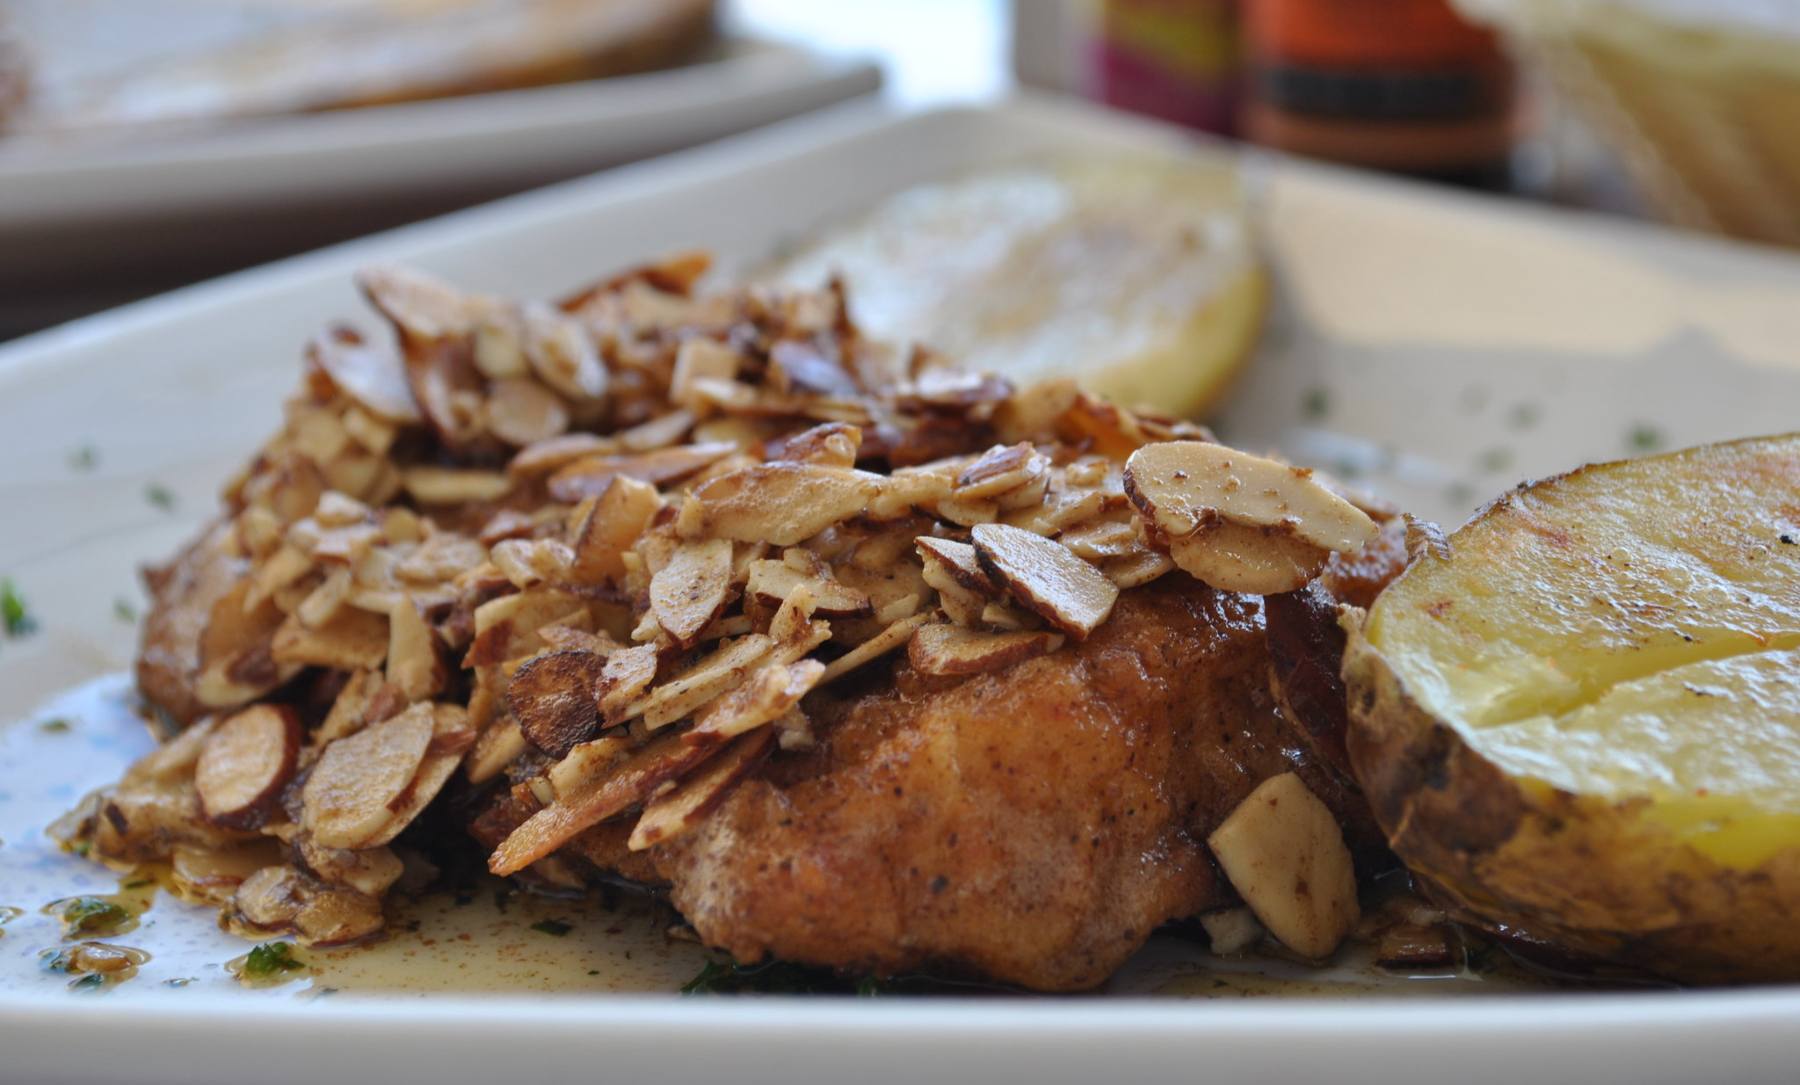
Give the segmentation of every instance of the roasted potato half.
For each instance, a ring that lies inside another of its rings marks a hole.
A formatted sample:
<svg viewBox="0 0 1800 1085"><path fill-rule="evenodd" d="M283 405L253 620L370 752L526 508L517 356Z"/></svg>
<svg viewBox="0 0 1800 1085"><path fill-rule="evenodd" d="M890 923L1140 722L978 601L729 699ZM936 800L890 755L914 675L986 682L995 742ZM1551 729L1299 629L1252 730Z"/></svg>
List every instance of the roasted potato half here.
<svg viewBox="0 0 1800 1085"><path fill-rule="evenodd" d="M1422 555L1363 614L1346 610L1350 763L1397 855L1470 913L1524 935L1692 982L1800 979L1800 509L1800 434L1707 446L1655 457L1593 466L1524 487L1498 500L1435 552Z"/></svg>

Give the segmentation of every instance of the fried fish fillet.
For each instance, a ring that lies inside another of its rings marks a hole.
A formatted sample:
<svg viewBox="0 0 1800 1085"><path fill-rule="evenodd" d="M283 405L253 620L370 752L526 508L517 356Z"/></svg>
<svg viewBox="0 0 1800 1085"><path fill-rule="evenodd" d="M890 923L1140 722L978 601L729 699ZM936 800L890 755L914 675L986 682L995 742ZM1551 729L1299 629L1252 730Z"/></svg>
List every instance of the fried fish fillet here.
<svg viewBox="0 0 1800 1085"><path fill-rule="evenodd" d="M1122 597L1111 619L1081 646L958 682L925 678L902 665L894 680L859 696L814 708L821 744L805 758L779 759L732 792L700 828L652 852L676 905L705 941L746 962L773 957L885 975L921 969L972 974L1039 990L1078 990L1101 984L1160 924L1235 900L1203 845L1206 836L1261 780L1295 770L1328 802L1345 801L1272 704L1260 599L1215 591L1179 574Z"/></svg>

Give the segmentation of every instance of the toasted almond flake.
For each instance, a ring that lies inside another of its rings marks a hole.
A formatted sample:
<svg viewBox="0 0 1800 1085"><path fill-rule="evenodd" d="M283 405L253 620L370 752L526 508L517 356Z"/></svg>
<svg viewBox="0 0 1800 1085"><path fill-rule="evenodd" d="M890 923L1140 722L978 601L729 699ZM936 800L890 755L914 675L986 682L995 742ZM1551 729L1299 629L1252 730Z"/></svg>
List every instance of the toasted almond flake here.
<svg viewBox="0 0 1800 1085"><path fill-rule="evenodd" d="M365 554L382 541L381 529L373 523L361 523L322 530L311 545L310 555L316 562L350 565L360 561Z"/></svg>
<svg viewBox="0 0 1800 1085"><path fill-rule="evenodd" d="M557 590L539 588L493 599L476 608L474 615L476 641L469 653L474 656L480 647L482 656L492 662L521 658L534 653L543 645L536 631L584 605L579 597Z"/></svg>
<svg viewBox="0 0 1800 1085"><path fill-rule="evenodd" d="M283 546L258 566L249 581L248 589L241 597L241 607L247 613L258 609L277 592L301 579L315 568L311 557L292 546Z"/></svg>
<svg viewBox="0 0 1800 1085"><path fill-rule="evenodd" d="M1325 550L1344 552L1358 550L1377 534L1375 524L1365 513L1314 480L1309 471L1208 442L1176 441L1146 446L1131 455L1125 470L1124 487L1141 514L1155 527L1155 534L1174 541L1220 521L1273 533L1285 533Z"/></svg>
<svg viewBox="0 0 1800 1085"><path fill-rule="evenodd" d="M565 757L573 747L592 738L600 723L595 694L601 683L606 660L595 653L577 650L545 652L526 661L513 675L507 686L506 702L523 735L537 748L557 758Z"/></svg>
<svg viewBox="0 0 1800 1085"><path fill-rule="evenodd" d="M373 669L380 666L386 657L389 643L388 620L385 616L353 608L343 608L333 619L316 629L309 629L292 616L276 631L270 645L270 656L278 664L300 664L346 670Z"/></svg>
<svg viewBox="0 0 1800 1085"><path fill-rule="evenodd" d="M797 707L777 719L772 726L780 749L789 752L803 752L816 748L816 739L807 716Z"/></svg>
<svg viewBox="0 0 1800 1085"><path fill-rule="evenodd" d="M910 515L918 510L934 508L941 502L950 498L955 486L954 475L948 471L936 469L902 469L894 472L881 482L878 494L870 501L868 514L876 520L892 520Z"/></svg>
<svg viewBox="0 0 1800 1085"><path fill-rule="evenodd" d="M1039 382L1017 391L995 412L994 423L997 430L1009 441L1034 441L1056 437L1060 419L1075 403L1079 395L1079 387L1073 379L1063 378Z"/></svg>
<svg viewBox="0 0 1800 1085"><path fill-rule="evenodd" d="M389 345L366 343L358 332L338 325L309 341L307 359L330 377L333 384L368 412L395 423L408 424L420 422L422 417L408 382L401 358Z"/></svg>
<svg viewBox="0 0 1800 1085"><path fill-rule="evenodd" d="M625 709L625 718L641 716L646 730L656 730L683 719L712 700L736 687L756 665L777 647L771 637L760 634L751 634L737 640L723 642L710 654L655 688L635 705Z"/></svg>
<svg viewBox="0 0 1800 1085"><path fill-rule="evenodd" d="M423 700L435 695L442 687L448 676L440 657L437 639L412 600L403 599L396 602L389 613L386 677L410 701Z"/></svg>
<svg viewBox="0 0 1800 1085"><path fill-rule="evenodd" d="M602 494L616 477L628 477L657 486L662 486L694 474L717 460L736 451L736 445L719 442L699 445L681 445L639 453L590 456L567 464L552 474L547 485L550 496L556 500L571 503Z"/></svg>
<svg viewBox="0 0 1800 1085"><path fill-rule="evenodd" d="M321 846L303 831L294 839L292 853L299 866L322 882L351 889L370 897L379 897L397 881L404 871L404 864L392 850L386 847L376 847L356 851Z"/></svg>
<svg viewBox="0 0 1800 1085"><path fill-rule="evenodd" d="M525 377L530 371L524 352L525 332L521 316L514 306L496 306L477 320L473 329L473 362L478 371L491 380L500 380Z"/></svg>
<svg viewBox="0 0 1800 1085"><path fill-rule="evenodd" d="M934 581L934 575L940 577L947 575L953 582L969 591L990 596L1000 590L980 564L974 546L952 540L920 535L915 541L915 545L924 563L926 582L936 588L940 584ZM942 572L934 574L934 569Z"/></svg>
<svg viewBox="0 0 1800 1085"><path fill-rule="evenodd" d="M391 814L385 823L359 847L368 848L385 845L399 835L431 802L460 765L476 737L466 726L466 713L458 706L445 704L429 705L432 712L434 732L426 754L413 778L396 798L389 802Z"/></svg>
<svg viewBox="0 0 1800 1085"><path fill-rule="evenodd" d="M1264 595L1298 590L1322 571L1329 556L1327 551L1283 532L1269 532L1227 521L1204 527L1195 534L1172 540L1167 551L1176 566L1217 590Z"/></svg>
<svg viewBox="0 0 1800 1085"><path fill-rule="evenodd" d="M506 494L511 487L511 481L504 472L425 466L405 468L402 472L402 483L407 492L420 503L450 505L496 500Z"/></svg>
<svg viewBox="0 0 1800 1085"><path fill-rule="evenodd" d="M1150 583L1175 568L1173 561L1166 555L1153 551L1144 551L1133 555L1107 561L1102 567L1103 573L1122 591Z"/></svg>
<svg viewBox="0 0 1800 1085"><path fill-rule="evenodd" d="M707 378L730 381L735 378L744 359L732 348L713 339L696 337L685 340L678 349L670 381L669 399L672 403L692 409L702 406L695 389L695 380Z"/></svg>
<svg viewBox="0 0 1800 1085"><path fill-rule="evenodd" d="M940 519L969 528L979 524L993 524L998 518L999 506L993 499L975 499L965 500L952 497L939 500L935 506L935 513Z"/></svg>
<svg viewBox="0 0 1800 1085"><path fill-rule="evenodd" d="M327 491L321 495L313 513L314 517L321 526L331 528L360 524L370 519L372 514L368 505L343 493L335 491Z"/></svg>
<svg viewBox="0 0 1800 1085"><path fill-rule="evenodd" d="M1056 543L1022 529L996 524L982 524L973 528L972 539L983 569L1021 605L1080 641L1107 618L1118 595L1118 589L1097 570Z"/></svg>
<svg viewBox="0 0 1800 1085"><path fill-rule="evenodd" d="M514 377L495 381L490 385L484 405L486 430L515 447L524 447L556 437L568 428L570 419L567 407L557 395L530 378Z"/></svg>
<svg viewBox="0 0 1800 1085"><path fill-rule="evenodd" d="M323 752L302 789L302 824L323 847L363 848L383 830L425 758L434 734L434 716L430 704L417 704L397 716L329 744Z"/></svg>
<svg viewBox="0 0 1800 1085"><path fill-rule="evenodd" d="M683 779L674 789L662 794L647 805L628 840L628 850L639 851L679 837L694 827L720 803L736 782L760 765L772 747L776 734L774 728L764 728L736 738L697 771Z"/></svg>
<svg viewBox="0 0 1800 1085"><path fill-rule="evenodd" d="M661 415L619 432L615 436L622 448L629 452L646 452L664 448L681 442L694 427L697 418L690 410L676 410Z"/></svg>
<svg viewBox="0 0 1800 1085"><path fill-rule="evenodd" d="M768 605L778 606L789 597L795 587L804 582L813 594L814 612L831 617L863 616L871 613L873 608L868 596L831 578L828 570L806 573L797 571L784 561L764 559L750 562L746 592Z"/></svg>
<svg viewBox="0 0 1800 1085"><path fill-rule="evenodd" d="M364 725L366 711L372 698L384 682L383 675L373 671L356 671L350 673L323 721L311 737L312 744L320 748L338 738L353 733Z"/></svg>
<svg viewBox="0 0 1800 1085"><path fill-rule="evenodd" d="M908 655L912 666L923 673L936 676L965 675L1004 668L1034 657L1054 652L1061 647L1064 637L1044 631L989 633L951 625L935 624L920 627L909 640Z"/></svg>
<svg viewBox="0 0 1800 1085"><path fill-rule="evenodd" d="M858 457L863 439L862 430L857 426L841 422L833 422L815 426L802 432L770 441L765 448L765 459L772 461L800 462L847 468L853 467Z"/></svg>
<svg viewBox="0 0 1800 1085"><path fill-rule="evenodd" d="M693 492L702 506L705 532L709 536L781 546L792 546L832 525L860 514L878 491L881 477L850 469L795 463L779 462L752 466L709 481Z"/></svg>
<svg viewBox="0 0 1800 1085"><path fill-rule="evenodd" d="M575 560L574 552L569 546L555 539L527 540L514 539L498 542L489 553L493 563L512 584L522 590L567 580Z"/></svg>
<svg viewBox="0 0 1800 1085"><path fill-rule="evenodd" d="M1056 541L1083 559L1096 562L1132 555L1145 549L1134 524L1125 520L1095 520L1058 535Z"/></svg>
<svg viewBox="0 0 1800 1085"><path fill-rule="evenodd" d="M492 301L463 293L443 280L414 269L392 265L379 265L364 268L356 274L356 282L371 304L407 336L432 340L465 335L484 314L495 307Z"/></svg>
<svg viewBox="0 0 1800 1085"><path fill-rule="evenodd" d="M441 531L431 533L425 540L392 567L392 574L415 583L429 584L448 580L483 563L487 557L485 549L473 540L461 535ZM392 582L372 566L366 567L359 565L357 570L359 582L378 587Z"/></svg>
<svg viewBox="0 0 1800 1085"><path fill-rule="evenodd" d="M529 746L517 723L510 720L503 720L489 727L481 733L465 761L465 774L470 783L478 785L495 777L510 764L528 751Z"/></svg>
<svg viewBox="0 0 1800 1085"><path fill-rule="evenodd" d="M616 438L604 437L589 433L568 433L536 442L520 450L508 463L508 473L521 476L533 476L547 473L584 458L618 452L622 448Z"/></svg>
<svg viewBox="0 0 1800 1085"><path fill-rule="evenodd" d="M921 613L896 622L848 652L827 664L819 679L820 684L827 683L906 644L917 629L931 620L931 614Z"/></svg>
<svg viewBox="0 0 1800 1085"><path fill-rule="evenodd" d="M598 496L572 532L574 556L569 573L576 583L590 584L619 581L625 574L625 556L662 506L654 485L624 476L614 478Z"/></svg>
<svg viewBox="0 0 1800 1085"><path fill-rule="evenodd" d="M658 662L657 648L653 643L616 651L607 657L594 693L596 703L607 725L612 726L624 722L636 713L631 709L656 677Z"/></svg>
<svg viewBox="0 0 1800 1085"><path fill-rule="evenodd" d="M1005 631L1018 631L1034 628L1038 623L1033 616L1000 602L987 602L982 606L977 623L992 630Z"/></svg>
<svg viewBox="0 0 1800 1085"><path fill-rule="evenodd" d="M657 737L628 756L578 794L557 798L555 803L536 813L503 841L489 859L489 870L499 876L510 875L551 853L588 828L646 800L663 782L680 777L715 753L715 747L688 745L676 732Z"/></svg>
<svg viewBox="0 0 1800 1085"><path fill-rule="evenodd" d="M836 349L831 347L829 356L816 338L787 338L776 341L770 348L767 383L779 392L829 396L847 400L859 395L861 390L852 376L835 357Z"/></svg>
<svg viewBox="0 0 1800 1085"><path fill-rule="evenodd" d="M731 598L732 579L732 543L724 538L697 542L685 542L677 546L667 562L653 575L649 589L650 608L660 626L679 646L686 647L696 643L707 626L722 613Z"/></svg>
<svg viewBox="0 0 1800 1085"><path fill-rule="evenodd" d="M259 828L294 770L301 736L298 718L290 707L256 704L225 719L208 737L195 768L195 786L205 818L217 825L239 829Z"/></svg>
<svg viewBox="0 0 1800 1085"><path fill-rule="evenodd" d="M797 706L806 693L817 685L825 669L825 665L815 660L802 660L794 663L771 663L758 668L733 689L716 699L696 720L694 727L684 734L683 740L691 744L718 745L730 738L769 724Z"/></svg>
<svg viewBox="0 0 1800 1085"><path fill-rule="evenodd" d="M250 876L265 867L279 864L283 855L280 844L272 838L264 838L242 845L230 847L204 847L178 843L171 849L170 872L176 894L184 900L196 900L219 906L229 904L238 887Z"/></svg>
<svg viewBox="0 0 1800 1085"><path fill-rule="evenodd" d="M965 501L996 497L1048 475L1050 460L1039 453L1027 442L1009 446L996 445L964 467L956 479L955 498Z"/></svg>
<svg viewBox="0 0 1800 1085"><path fill-rule="evenodd" d="M1288 948L1305 957L1319 960L1331 954L1360 917L1352 858L1335 817L1293 772L1264 780L1206 840L1230 882L1263 925Z"/></svg>
<svg viewBox="0 0 1800 1085"><path fill-rule="evenodd" d="M573 400L589 400L601 398L607 391L608 375L595 347L580 324L545 307L531 306L524 312L525 354L533 373L547 385Z"/></svg>
<svg viewBox="0 0 1800 1085"><path fill-rule="evenodd" d="M885 626L916 614L923 605L923 599L919 593L910 593L892 600L875 612L873 617L876 622Z"/></svg>

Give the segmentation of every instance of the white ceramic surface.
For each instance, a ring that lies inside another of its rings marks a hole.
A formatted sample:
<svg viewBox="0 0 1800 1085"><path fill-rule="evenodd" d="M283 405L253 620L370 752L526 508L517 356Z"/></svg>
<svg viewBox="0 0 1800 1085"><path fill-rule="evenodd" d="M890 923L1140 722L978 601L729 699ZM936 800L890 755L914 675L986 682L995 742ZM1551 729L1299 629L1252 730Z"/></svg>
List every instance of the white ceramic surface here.
<svg viewBox="0 0 1800 1085"><path fill-rule="evenodd" d="M43 935L22 917L0 939L0 1081L464 1081L527 1073L534 1079L816 1081L1195 1079L1223 1081L1788 1081L1800 1056L1800 989L1190 1002L1095 998L1018 1000L686 1000L589 994L255 997L205 984L168 998L70 995L13 941ZM905 185L1045 150L1141 148L1220 155L1163 131L1060 106L1026 103L893 119L867 109L845 110L554 188L179 292L0 347L0 573L17 581L43 625L34 637L0 642L0 720L15 721L0 745L0 836L40 846L7 820L54 787L72 793L108 776L107 746L69 760L66 780L26 771L23 750L52 693L126 665L133 642L114 600L135 600L134 565L166 554L212 510L216 485L273 425L305 337L327 319L361 312L348 276L373 259L410 260L476 288L549 294L656 251L704 244L744 268L796 233L818 229ZM1338 467L1419 512L1453 521L1517 479L1647 447L1795 428L1800 399L1800 261L1781 255L1275 161L1251 161L1278 291L1264 350L1217 422L1231 440ZM149 486L167 486L172 508L145 499ZM69 455L87 446L97 462L77 468ZM179 907L162 900L149 915L161 923Z"/></svg>

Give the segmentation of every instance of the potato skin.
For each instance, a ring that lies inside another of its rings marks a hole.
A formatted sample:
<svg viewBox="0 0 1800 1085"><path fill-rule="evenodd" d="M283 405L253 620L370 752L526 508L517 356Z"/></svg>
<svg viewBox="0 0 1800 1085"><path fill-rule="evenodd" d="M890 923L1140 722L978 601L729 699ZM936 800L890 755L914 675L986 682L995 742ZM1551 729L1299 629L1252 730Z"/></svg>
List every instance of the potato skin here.
<svg viewBox="0 0 1800 1085"><path fill-rule="evenodd" d="M1363 612L1351 610L1343 618L1348 641L1344 667L1351 723L1347 747L1353 770L1391 847L1415 873L1476 919L1570 951L1640 968L1683 982L1734 983L1800 979L1800 848L1789 848L1749 872L1722 866L1674 838L1667 830L1640 816L1647 801L1616 804L1549 788L1522 786L1465 744L1459 734L1417 705L1386 660L1362 635Z"/></svg>

